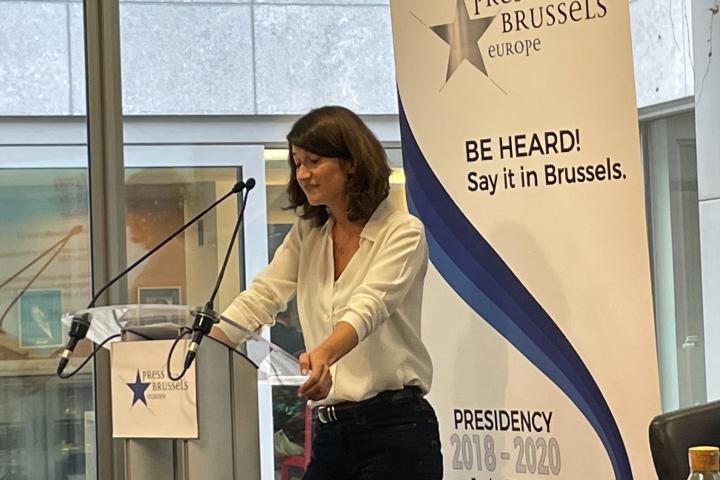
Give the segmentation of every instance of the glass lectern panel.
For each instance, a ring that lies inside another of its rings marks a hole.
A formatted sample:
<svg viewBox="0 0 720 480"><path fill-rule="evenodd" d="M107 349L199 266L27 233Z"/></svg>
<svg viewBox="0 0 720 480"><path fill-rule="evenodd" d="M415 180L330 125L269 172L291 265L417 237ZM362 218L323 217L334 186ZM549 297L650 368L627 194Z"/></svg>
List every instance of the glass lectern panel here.
<svg viewBox="0 0 720 480"><path fill-rule="evenodd" d="M90 314L90 328L86 337L96 343L100 343L112 336L126 332L149 339L161 339L174 338L192 328L196 314L200 308L184 305L143 304L139 305L118 305L101 307L65 314L62 319L63 323L69 326L75 316ZM238 343L229 347L252 362L257 369L259 381L275 385L301 385L306 378L300 374L299 364L296 358L265 338L258 332L250 331L229 319L218 315L218 323L223 323L223 328L230 338L238 339ZM121 340L118 337L107 342L105 346L109 348L110 343ZM198 350L198 356L202 355L202 343ZM204 341L215 341L213 338Z"/></svg>

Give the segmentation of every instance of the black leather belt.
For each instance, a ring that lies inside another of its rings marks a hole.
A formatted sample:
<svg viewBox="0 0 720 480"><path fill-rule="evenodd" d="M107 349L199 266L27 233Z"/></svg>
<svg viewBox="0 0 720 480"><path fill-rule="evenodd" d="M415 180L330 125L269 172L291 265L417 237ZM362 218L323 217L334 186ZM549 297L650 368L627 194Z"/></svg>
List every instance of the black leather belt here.
<svg viewBox="0 0 720 480"><path fill-rule="evenodd" d="M332 405L323 405L319 406L314 409L314 415L320 423L325 424L338 422L349 419L356 418L357 414L362 414L384 403L410 400L423 397L422 390L416 386L406 386L403 390L385 391L380 393L372 398L358 402L343 402Z"/></svg>

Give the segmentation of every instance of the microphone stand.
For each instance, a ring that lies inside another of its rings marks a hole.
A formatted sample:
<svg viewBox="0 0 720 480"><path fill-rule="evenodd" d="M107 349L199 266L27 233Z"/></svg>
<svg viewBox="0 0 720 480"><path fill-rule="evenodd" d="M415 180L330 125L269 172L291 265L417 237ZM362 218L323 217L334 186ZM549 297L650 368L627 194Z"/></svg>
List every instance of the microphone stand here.
<svg viewBox="0 0 720 480"><path fill-rule="evenodd" d="M246 182L240 181L235 184L230 191L218 199L205 209L191 219L161 242L108 282L95 294L86 309L93 308L100 297L107 289L174 238L192 225L198 220L219 204L232 195L244 191L248 191L255 186L255 180L251 178ZM85 337L89 329L92 315L86 314L73 316L68 343L60 359L57 370L57 375L62 378L67 378L75 374L84 364L84 363L74 371L63 377L63 372L69 362L69 358L78 342Z"/></svg>

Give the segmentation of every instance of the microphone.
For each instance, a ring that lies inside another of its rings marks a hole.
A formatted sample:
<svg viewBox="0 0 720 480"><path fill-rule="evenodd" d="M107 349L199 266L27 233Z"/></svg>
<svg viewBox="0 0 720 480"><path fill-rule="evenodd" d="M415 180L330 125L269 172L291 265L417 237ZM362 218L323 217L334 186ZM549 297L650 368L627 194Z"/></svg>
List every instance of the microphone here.
<svg viewBox="0 0 720 480"><path fill-rule="evenodd" d="M69 357L74 350L78 342L86 336L90 326L91 313L85 313L81 315L75 315L73 318L68 336L69 338L67 345L60 359L57 370L57 375L61 376L69 361Z"/></svg>
<svg viewBox="0 0 720 480"><path fill-rule="evenodd" d="M183 373L176 379L171 376L171 380L177 380L183 376L194 360L197 354L198 349L203 337L209 334L214 324L219 323L216 312L212 308L212 302L207 302L204 308L200 309L196 312L195 318L192 329L193 334L191 342L186 353L184 362Z"/></svg>
<svg viewBox="0 0 720 480"><path fill-rule="evenodd" d="M178 379L182 377L187 370L191 365L196 356L199 345L203 337L208 334L214 324L219 323L218 315L214 310L214 301L225 273L225 270L240 227L242 223L249 193L254 187L256 182L253 178L249 178L245 185L246 192L243 198L242 207L226 251L222 267L218 274L214 288L204 308L199 310L196 313L192 329L193 333L191 342L186 353L183 372Z"/></svg>
<svg viewBox="0 0 720 480"><path fill-rule="evenodd" d="M200 213L195 216L128 267L121 272L104 285L93 297L86 309L93 308L101 295L110 287L165 245L230 196L244 191L247 192L254 187L256 183L252 177L245 181L239 181L233 185L230 191L218 199ZM58 376L62 376L61 375L68 362L69 357L72 353L78 342L86 336L92 320L90 313L86 313L81 316L75 316L72 322L67 345L63 353L58 366Z"/></svg>

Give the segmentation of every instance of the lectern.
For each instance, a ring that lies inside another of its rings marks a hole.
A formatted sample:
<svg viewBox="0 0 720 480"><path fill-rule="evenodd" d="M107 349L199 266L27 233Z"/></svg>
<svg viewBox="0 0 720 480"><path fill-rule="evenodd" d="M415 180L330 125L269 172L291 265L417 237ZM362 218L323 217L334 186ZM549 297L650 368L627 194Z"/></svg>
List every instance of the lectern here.
<svg viewBox="0 0 720 480"><path fill-rule="evenodd" d="M256 333L248 330L221 315L218 320L225 325L231 339L239 343L231 347L210 338L203 339L196 357L196 381L199 435L197 439L151 438L125 438L125 477L134 480L172 480L180 478L236 479L253 480L260 478L260 456L258 410L258 382L267 382L274 385L298 385L303 381L296 358ZM90 309L64 315L63 323L70 324L75 315L89 314L91 323L87 337L98 344L112 335L121 334L112 341L139 342L176 338L192 327L197 307L172 305L117 305ZM172 357L184 356L183 343L180 343Z"/></svg>

